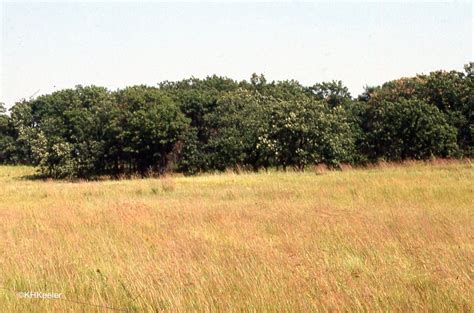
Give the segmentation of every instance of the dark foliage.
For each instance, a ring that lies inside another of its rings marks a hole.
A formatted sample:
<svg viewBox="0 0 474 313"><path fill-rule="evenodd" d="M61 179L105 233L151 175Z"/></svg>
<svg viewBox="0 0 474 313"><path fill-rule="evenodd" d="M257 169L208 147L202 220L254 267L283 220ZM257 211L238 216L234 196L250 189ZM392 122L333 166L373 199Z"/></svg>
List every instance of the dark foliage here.
<svg viewBox="0 0 474 313"><path fill-rule="evenodd" d="M162 82L157 87L135 86L112 92L104 88L93 86L62 90L30 100L17 102L7 116L4 105L0 103L0 163L37 165L43 175L57 178L92 177L99 175L113 176L178 171L188 174L215 170L242 169L258 170L273 167L302 169L308 166L321 163L336 167L343 163L356 164L380 160L426 159L433 157L473 157L474 63L465 66L465 72L441 71L387 82L381 86L367 87L364 93L353 99L348 90L340 81L325 82L306 87L293 80L269 83L263 75L253 74L250 80L239 82L223 77L213 76L202 79L193 78L175 82Z"/></svg>

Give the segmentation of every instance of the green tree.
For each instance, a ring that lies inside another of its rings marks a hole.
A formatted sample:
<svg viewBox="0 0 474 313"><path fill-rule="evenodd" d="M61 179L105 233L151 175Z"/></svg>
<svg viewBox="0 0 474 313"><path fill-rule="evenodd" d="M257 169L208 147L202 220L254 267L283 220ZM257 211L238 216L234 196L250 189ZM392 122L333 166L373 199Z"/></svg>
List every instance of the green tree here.
<svg viewBox="0 0 474 313"><path fill-rule="evenodd" d="M87 87L78 86L74 89L66 89L47 95L42 96L30 101L24 101L15 105L12 111L12 116L19 133L19 141L25 144L33 162L39 166L41 172L46 175L56 177L86 177L101 173L100 161L104 153L101 133L107 117L98 113L100 107L111 99L107 89L93 86Z"/></svg>
<svg viewBox="0 0 474 313"><path fill-rule="evenodd" d="M189 121L186 119L176 103L168 96L158 88L142 86L137 86L133 87L129 87L117 92L116 96L116 100L121 110L111 123L113 127L117 125L116 121L117 117L121 122L123 135L122 136L123 141L121 144L123 151L132 170L144 174L148 171L152 171L162 173L167 169L170 154L177 143L182 137Z"/></svg>
<svg viewBox="0 0 474 313"><path fill-rule="evenodd" d="M208 123L212 126L213 132L208 144L207 148L211 155L211 167L215 169L222 170L231 167L249 167L255 170L261 167L268 167L271 163L268 147L261 142L268 132L269 122L268 117L269 109L274 99L270 97L266 97L262 95L257 91L241 89L224 95L218 102L218 109L212 114L208 115Z"/></svg>
<svg viewBox="0 0 474 313"><path fill-rule="evenodd" d="M432 72L427 75L418 75L414 77L403 78L387 82L381 86L369 88L358 98L374 106L383 101L398 102L403 99L408 100L419 100L435 106L446 115L447 122L451 125L457 128L457 143L463 154L469 156L473 154L474 136L473 123L474 125L474 106L473 102L474 87L472 70L474 65L472 63L465 65L465 72L451 71L436 71Z"/></svg>
<svg viewBox="0 0 474 313"><path fill-rule="evenodd" d="M10 163L12 157L11 153L14 146L14 141L12 125L11 119L6 113L6 109L4 103L0 103L0 164L5 163Z"/></svg>
<svg viewBox="0 0 474 313"><path fill-rule="evenodd" d="M192 78L176 82L164 82L159 85L161 90L171 97L178 105L180 109L190 121L183 137L179 144L182 147L177 161L178 169L183 172L192 173L209 170L211 156L207 148L212 129L207 116L214 113L218 106L218 99L228 92L232 92L238 88L238 84L233 80L227 78L214 75L203 79Z"/></svg>
<svg viewBox="0 0 474 313"><path fill-rule="evenodd" d="M354 144L355 140L351 133L351 129L344 108L329 108L325 103L309 99L294 102L282 101L276 103L272 108L270 119L271 128L266 136L266 140L273 151L277 164L284 167L291 166L301 169L310 164L324 163L335 166L343 162L351 162L355 148Z"/></svg>
<svg viewBox="0 0 474 313"><path fill-rule="evenodd" d="M448 123L444 114L436 107L419 100L402 100L398 103L385 101L373 106L368 109L365 130L367 134L367 140L366 153L372 159L401 160L410 158L417 159L425 159L436 156L445 157L453 156L457 154L456 133L456 129Z"/></svg>
<svg viewBox="0 0 474 313"><path fill-rule="evenodd" d="M332 81L328 82L318 83L309 88L317 100L324 100L330 107L334 107L346 104L352 100L351 95L347 87L342 84L342 81Z"/></svg>

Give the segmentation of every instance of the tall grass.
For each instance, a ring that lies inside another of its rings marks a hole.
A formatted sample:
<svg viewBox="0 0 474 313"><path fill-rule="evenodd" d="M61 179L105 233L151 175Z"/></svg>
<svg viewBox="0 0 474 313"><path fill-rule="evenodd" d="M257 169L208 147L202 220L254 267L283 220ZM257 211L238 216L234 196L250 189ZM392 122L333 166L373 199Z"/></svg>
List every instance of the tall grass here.
<svg viewBox="0 0 474 313"><path fill-rule="evenodd" d="M308 311L321 310L350 311L368 310L385 311L473 311L474 217L474 170L470 163L439 162L434 164L419 163L363 169L346 168L342 171L317 170L303 173L222 174L193 177L173 177L111 181L75 182L28 180L34 169L27 167L0 167L0 286L0 309L6 312L102 312L108 309L90 304L119 308L129 311ZM14 291L62 292L63 300L21 299Z"/></svg>

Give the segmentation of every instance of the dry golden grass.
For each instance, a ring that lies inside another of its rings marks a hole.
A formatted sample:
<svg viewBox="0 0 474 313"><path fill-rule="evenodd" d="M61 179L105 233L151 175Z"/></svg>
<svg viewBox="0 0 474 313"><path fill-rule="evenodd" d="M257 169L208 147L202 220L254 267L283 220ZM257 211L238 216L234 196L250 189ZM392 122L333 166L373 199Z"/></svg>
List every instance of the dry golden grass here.
<svg viewBox="0 0 474 313"><path fill-rule="evenodd" d="M318 170L304 173L223 174L194 177L169 177L158 179L82 182L41 181L22 178L33 173L34 169L27 167L0 167L0 286L0 306L1 312L105 312L106 308L65 301L71 300L124 309L128 311L361 311L473 311L474 217L474 172L471 163L440 162L433 164L417 163L360 170L347 168L342 171ZM7 290L53 292L62 293L65 300L24 299Z"/></svg>

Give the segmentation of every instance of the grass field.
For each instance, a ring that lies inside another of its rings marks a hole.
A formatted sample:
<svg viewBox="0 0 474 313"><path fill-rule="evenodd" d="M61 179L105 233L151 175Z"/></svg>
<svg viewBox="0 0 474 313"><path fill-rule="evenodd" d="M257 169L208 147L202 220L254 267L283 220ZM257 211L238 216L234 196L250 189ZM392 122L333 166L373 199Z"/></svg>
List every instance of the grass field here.
<svg viewBox="0 0 474 313"><path fill-rule="evenodd" d="M437 162L432 164L419 163L363 169L297 173L228 174L154 179L84 182L47 181L26 179L35 170L28 167L0 167L0 286L0 312L105 312L106 306L129 311L324 311L328 310L343 311L474 311L474 168L471 163ZM61 300L20 298L14 291L55 292L63 294Z"/></svg>

